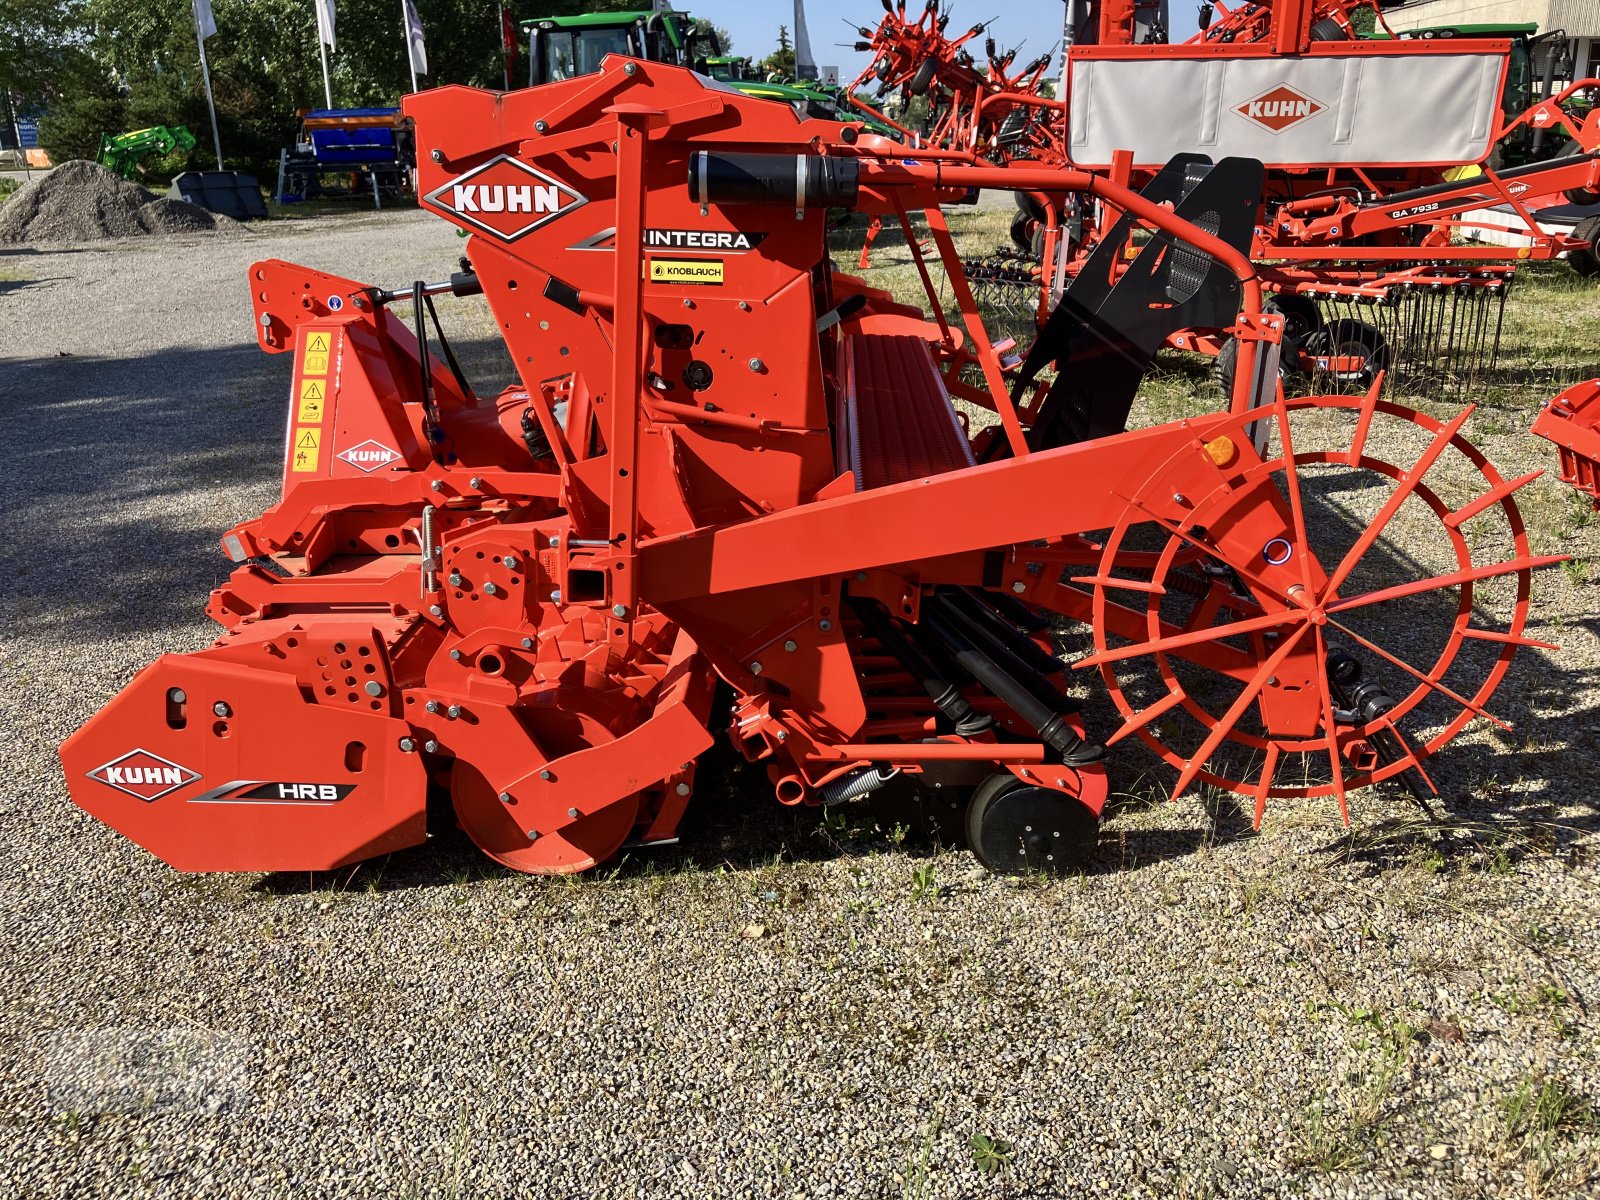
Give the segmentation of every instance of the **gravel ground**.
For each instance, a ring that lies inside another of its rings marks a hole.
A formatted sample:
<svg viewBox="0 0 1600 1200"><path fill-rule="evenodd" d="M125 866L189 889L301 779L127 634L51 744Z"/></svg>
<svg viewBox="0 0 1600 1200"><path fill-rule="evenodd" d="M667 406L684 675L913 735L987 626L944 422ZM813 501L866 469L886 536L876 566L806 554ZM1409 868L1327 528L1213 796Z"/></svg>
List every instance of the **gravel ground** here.
<svg viewBox="0 0 1600 1200"><path fill-rule="evenodd" d="M148 240L62 254L0 250L0 401L15 439L0 554L0 921L0 1190L15 1196L1202 1196L1455 1197L1600 1195L1600 908L1593 847L1600 649L1586 569L1544 573L1530 632L1565 649L1520 659L1497 704L1517 733L1469 732L1433 768L1457 832L1422 831L1393 797L1358 794L1348 839L1328 803L1276 804L1258 836L1235 801L1203 794L1161 804L1159 786L1127 775L1092 874L1050 884L987 877L966 854L905 845L774 805L755 774L710 769L679 848L576 881L508 877L454 836L336 877L181 877L69 805L54 748L154 655L205 644L204 594L226 572L216 535L273 500L288 363L254 348L243 278L252 259L278 256L388 284L446 272L460 244L437 220L410 212L285 222L238 238ZM1538 548L1600 558L1596 530L1550 485ZM1553 457L1524 434L1529 396L1484 435L1508 475ZM464 329L478 370L497 361L482 325Z"/></svg>

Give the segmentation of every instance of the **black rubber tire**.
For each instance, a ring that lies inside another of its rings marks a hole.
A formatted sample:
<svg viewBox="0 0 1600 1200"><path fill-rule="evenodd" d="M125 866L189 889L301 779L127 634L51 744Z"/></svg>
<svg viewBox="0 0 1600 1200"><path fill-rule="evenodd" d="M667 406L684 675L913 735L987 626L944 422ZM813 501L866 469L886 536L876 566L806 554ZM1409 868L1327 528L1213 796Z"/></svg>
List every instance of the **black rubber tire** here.
<svg viewBox="0 0 1600 1200"><path fill-rule="evenodd" d="M1571 188L1562 193L1571 204L1582 206L1600 204L1600 191L1582 188ZM1581 156L1586 153L1581 145L1574 139L1569 139L1562 147L1557 157L1562 158Z"/></svg>
<svg viewBox="0 0 1600 1200"><path fill-rule="evenodd" d="M1338 41L1349 40L1349 35L1343 26L1336 20L1330 17L1325 17L1314 22L1310 29L1310 41Z"/></svg>
<svg viewBox="0 0 1600 1200"><path fill-rule="evenodd" d="M1392 361L1392 353L1385 338L1376 327L1358 320L1343 318L1327 323L1306 342L1305 350L1315 355L1335 356L1359 353L1364 354L1364 362L1358 370L1351 372L1333 372L1327 373L1342 384L1365 389L1370 387L1379 371L1388 369Z"/></svg>
<svg viewBox="0 0 1600 1200"><path fill-rule="evenodd" d="M1025 212L1019 211L1013 218L1010 225L1010 236L1013 244L1019 252L1026 253L1030 252L1033 239L1033 229L1037 227L1037 222Z"/></svg>
<svg viewBox="0 0 1600 1200"><path fill-rule="evenodd" d="M1299 346L1311 335L1321 328L1324 322L1321 311L1315 301L1307 297L1294 294L1276 294L1270 305L1285 316L1284 341Z"/></svg>
<svg viewBox="0 0 1600 1200"><path fill-rule="evenodd" d="M1582 277L1591 278L1600 274L1600 216L1591 216L1579 221L1574 228L1572 236L1591 243L1586 248L1569 252L1565 261Z"/></svg>
<svg viewBox="0 0 1600 1200"><path fill-rule="evenodd" d="M1080 872L1092 862L1098 842L1099 817L1076 799L1048 789L1029 785L1004 771L991 776L975 790L966 812L967 843L982 866L996 874L1015 875L1038 873L1058 876Z"/></svg>
<svg viewBox="0 0 1600 1200"><path fill-rule="evenodd" d="M926 93L932 80L937 67L937 61L931 58L924 61L910 79L906 86L907 91L913 96L920 96Z"/></svg>

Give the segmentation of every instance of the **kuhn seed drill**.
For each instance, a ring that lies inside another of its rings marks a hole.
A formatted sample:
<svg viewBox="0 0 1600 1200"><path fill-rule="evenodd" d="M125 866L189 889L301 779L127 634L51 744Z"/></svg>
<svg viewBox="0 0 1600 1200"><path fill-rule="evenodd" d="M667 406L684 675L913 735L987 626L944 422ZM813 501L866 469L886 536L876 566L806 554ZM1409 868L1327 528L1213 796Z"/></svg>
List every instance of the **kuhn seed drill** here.
<svg viewBox="0 0 1600 1200"><path fill-rule="evenodd" d="M674 836L694 788L697 761L719 735L766 771L783 804L892 800L999 870L1064 869L1092 849L1110 768L1139 740L1176 769L1175 794L1198 782L1240 792L1258 817L1272 796L1334 796L1385 779L1426 791L1425 760L1477 718L1522 645L1533 556L1514 501L1516 489L1462 436L1469 409L1446 421L1367 394L1285 399L1274 383L1282 320L1264 312L1252 267L1236 249L1157 202L1080 171L962 165L731 91L681 68L610 57L596 74L504 95L455 86L412 96L424 204L467 232L467 270L449 282L387 289L272 260L249 275L260 344L292 363L281 502L222 538L237 567L207 607L224 632L209 649L158 659L62 747L75 802L175 866L187 870L329 869L423 841L430 784L447 791L460 825L490 856L519 871L569 873ZM1150 236L1117 284L1168 306L1232 305L1240 351L1229 410L1128 428L1134 379L1103 337L1113 317L1060 308L1024 355L997 349L986 335L940 205L987 186L1091 194L1140 219ZM923 212L938 259L910 246L926 294L918 305L868 286L829 258L830 211ZM438 332L432 297L482 291L520 378L494 395L474 392ZM1087 702L1068 697L1057 638L1107 685ZM1247 219L1255 195L1208 199ZM956 301L948 313L934 301L941 273Z"/></svg>

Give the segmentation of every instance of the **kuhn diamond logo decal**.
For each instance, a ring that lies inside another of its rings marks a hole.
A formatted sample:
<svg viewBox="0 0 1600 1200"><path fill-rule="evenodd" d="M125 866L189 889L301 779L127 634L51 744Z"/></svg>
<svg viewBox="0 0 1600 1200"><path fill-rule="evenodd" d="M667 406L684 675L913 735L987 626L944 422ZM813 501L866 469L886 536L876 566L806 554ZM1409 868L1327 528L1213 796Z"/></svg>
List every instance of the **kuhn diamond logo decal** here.
<svg viewBox="0 0 1600 1200"><path fill-rule="evenodd" d="M401 458L398 452L374 440L369 439L337 454L338 459L368 474Z"/></svg>
<svg viewBox="0 0 1600 1200"><path fill-rule="evenodd" d="M135 749L88 773L90 778L144 801L152 802L201 778L200 774L145 750Z"/></svg>
<svg viewBox="0 0 1600 1200"><path fill-rule="evenodd" d="M1274 133L1278 133L1325 110L1326 106L1312 98L1285 85L1279 85L1244 103L1236 106L1233 111Z"/></svg>
<svg viewBox="0 0 1600 1200"><path fill-rule="evenodd" d="M555 179L511 157L502 155L438 188L425 197L427 202L459 219L502 240L513 241L561 215L587 203L587 197Z"/></svg>

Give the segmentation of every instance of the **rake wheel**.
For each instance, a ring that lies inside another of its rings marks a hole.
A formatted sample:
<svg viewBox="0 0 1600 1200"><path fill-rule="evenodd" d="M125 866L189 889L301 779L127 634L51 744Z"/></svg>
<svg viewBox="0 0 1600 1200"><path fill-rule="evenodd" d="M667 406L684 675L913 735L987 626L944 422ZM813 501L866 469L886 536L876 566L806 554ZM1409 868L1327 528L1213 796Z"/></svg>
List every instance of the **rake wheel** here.
<svg viewBox="0 0 1600 1200"><path fill-rule="evenodd" d="M1268 797L1336 795L1347 822L1346 791L1415 770L1478 716L1508 728L1483 708L1521 646L1547 646L1524 637L1532 570L1561 560L1532 557L1513 494L1539 472L1507 481L1461 433L1471 406L1447 422L1379 398L1376 385L1364 396L1305 396L1227 418L1159 469L1133 494L1108 538L1093 584L1094 653L1077 665L1099 667L1124 722L1107 744L1134 733L1180 772L1174 798L1197 779L1254 798L1258 826ZM1361 712L1343 711L1325 664L1341 651L1356 655L1393 693ZM1486 621L1479 600L1507 601L1487 580L1511 578L1509 610ZM1430 565L1415 558L1425 524L1442 534ZM1323 506L1306 493L1328 479L1349 497ZM1219 444L1241 447L1235 462L1218 466L1206 449ZM1437 621L1425 629L1417 610L1425 602ZM1250 452L1252 432L1265 434L1263 454ZM1304 774L1284 769L1298 758Z"/></svg>

